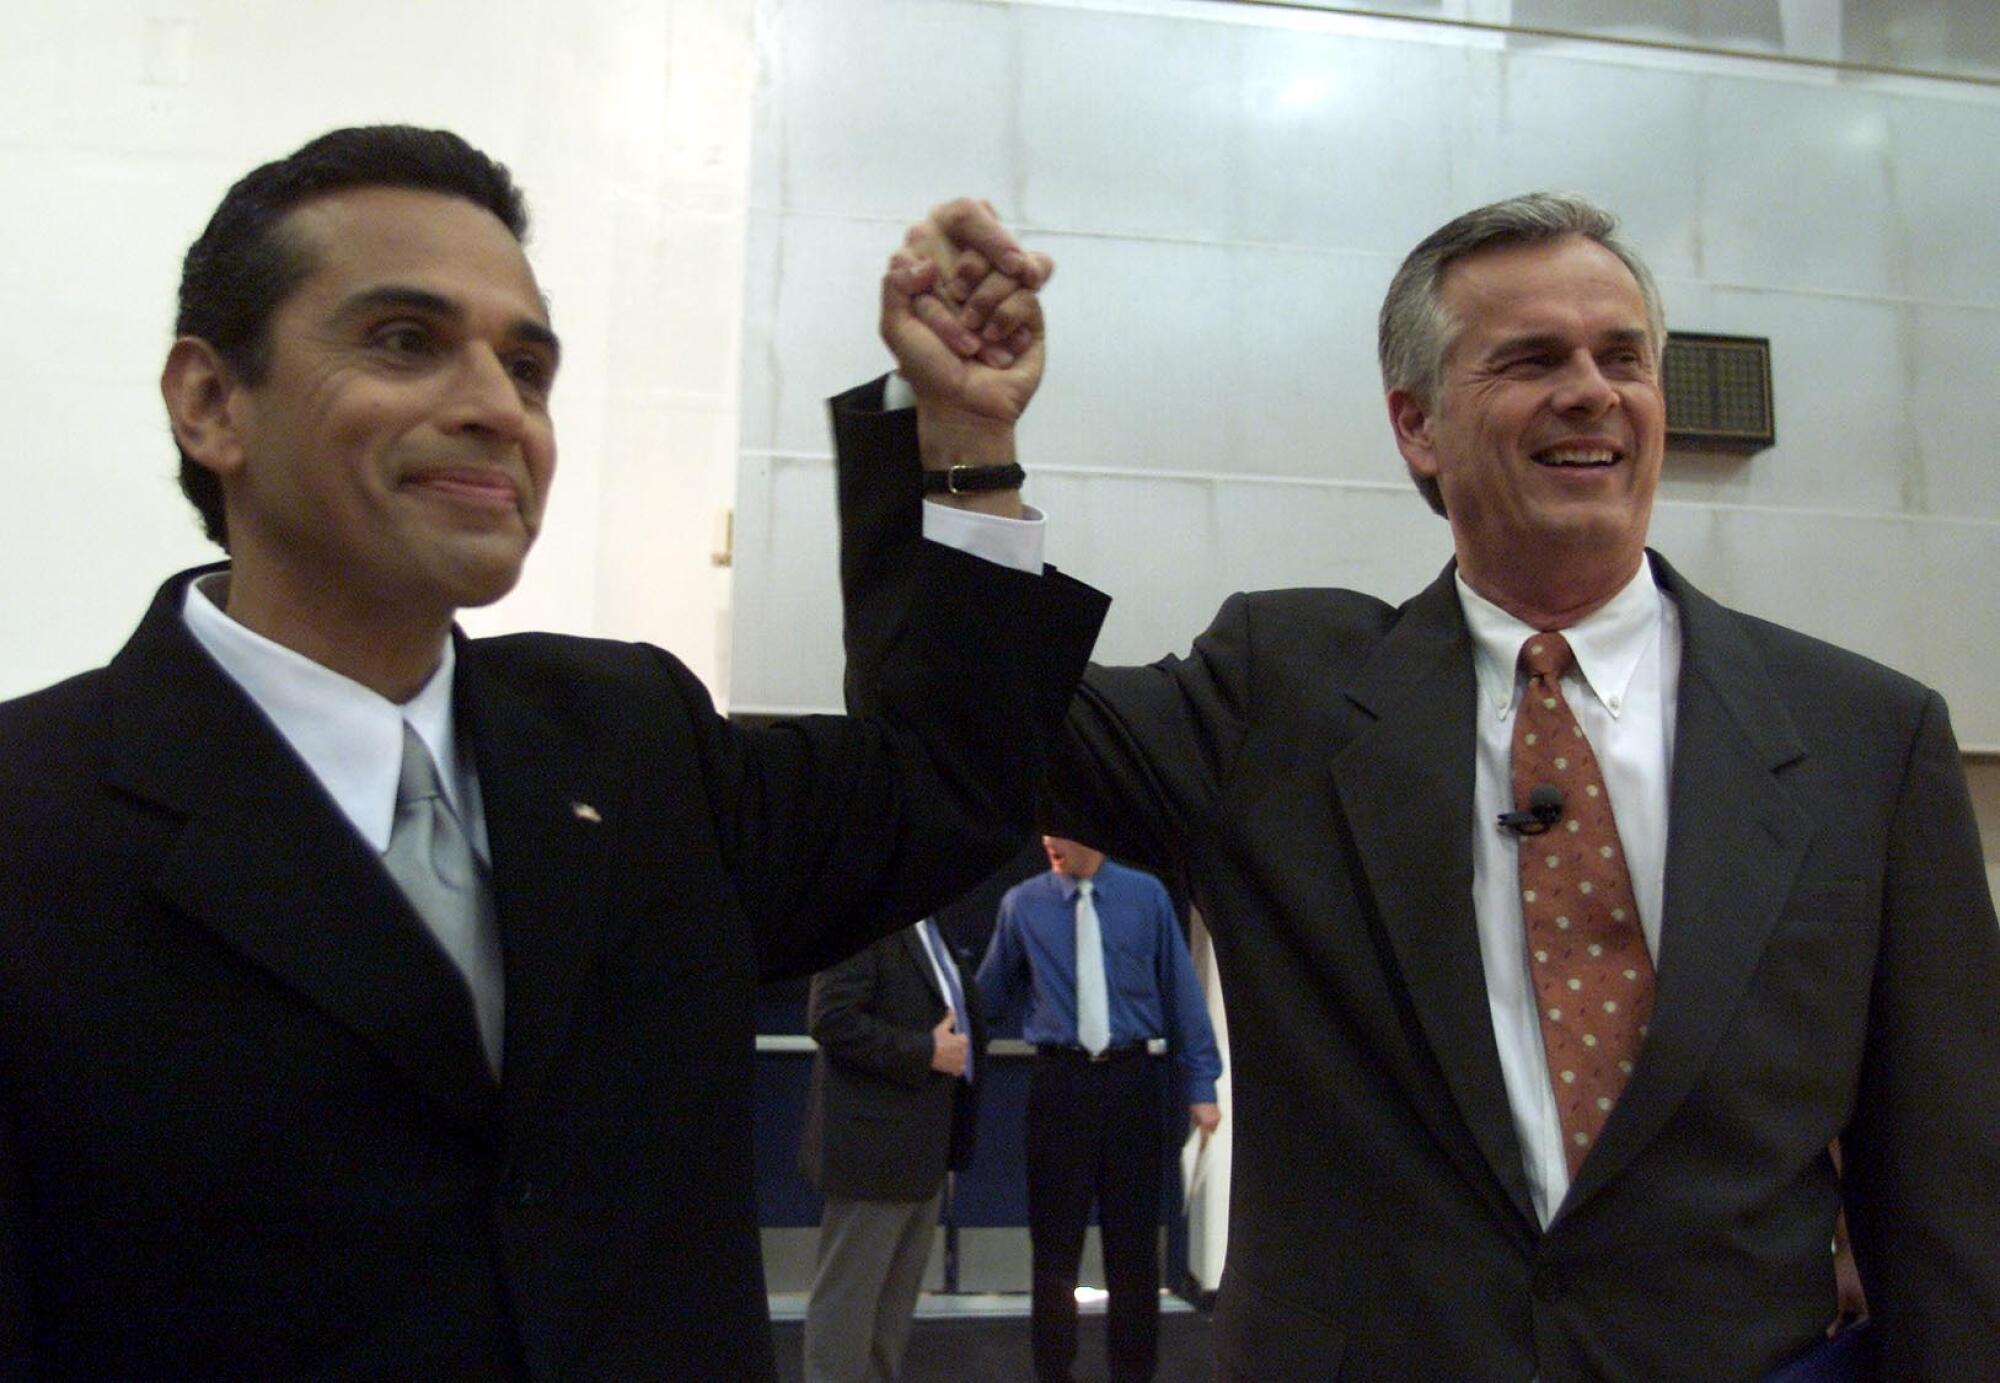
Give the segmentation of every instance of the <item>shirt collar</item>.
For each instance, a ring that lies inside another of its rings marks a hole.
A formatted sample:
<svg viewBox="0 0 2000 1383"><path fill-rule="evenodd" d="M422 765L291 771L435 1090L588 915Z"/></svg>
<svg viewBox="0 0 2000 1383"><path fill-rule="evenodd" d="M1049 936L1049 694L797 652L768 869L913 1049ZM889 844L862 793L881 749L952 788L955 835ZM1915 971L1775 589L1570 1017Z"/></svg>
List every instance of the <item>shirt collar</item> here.
<svg viewBox="0 0 2000 1383"><path fill-rule="evenodd" d="M1049 873L1062 900L1067 903L1073 900L1083 880L1059 871L1051 869ZM1101 893L1106 874L1105 865L1100 865L1098 871L1090 880L1094 894Z"/></svg>
<svg viewBox="0 0 2000 1383"><path fill-rule="evenodd" d="M1663 598L1648 560L1643 559L1633 577L1609 601L1562 632L1573 650L1577 674L1615 719L1621 713L1632 678L1649 646L1660 636ZM1460 574L1455 574L1457 593L1475 649L1474 663L1480 694L1499 719L1509 718L1521 679L1516 672L1521 645L1535 629L1474 591Z"/></svg>
<svg viewBox="0 0 2000 1383"><path fill-rule="evenodd" d="M402 725L407 721L425 743L437 765L445 794L455 811L465 814L451 703L456 657L451 639L444 640L438 669L413 699L400 705L229 618L214 601L227 578L220 574L190 583L183 601L182 617L191 635L254 702L302 760L362 836L378 853L387 849L393 822L402 751Z"/></svg>

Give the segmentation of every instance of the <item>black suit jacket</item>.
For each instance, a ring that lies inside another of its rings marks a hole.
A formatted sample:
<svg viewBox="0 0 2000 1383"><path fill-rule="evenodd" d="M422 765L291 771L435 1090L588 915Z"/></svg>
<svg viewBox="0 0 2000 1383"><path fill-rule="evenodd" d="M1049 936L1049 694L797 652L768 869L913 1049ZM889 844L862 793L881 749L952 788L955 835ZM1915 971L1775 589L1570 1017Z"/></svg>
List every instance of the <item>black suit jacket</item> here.
<svg viewBox="0 0 2000 1383"><path fill-rule="evenodd" d="M870 714L745 730L717 717L697 679L659 649L546 635L459 642L455 708L481 778L506 979L505 1084L486 1074L464 986L373 856L258 711L189 638L177 612L186 574L171 582L110 666L0 708L0 1375L11 1377L770 1378L773 1373L752 1193L752 1001L759 978L814 970L961 891L1015 847L1029 814L1035 768L1103 611L1101 599L1054 575L1028 578L919 540L914 468L844 478L848 589L852 611L892 598L909 639L852 670Z"/></svg>
<svg viewBox="0 0 2000 1383"><path fill-rule="evenodd" d="M1828 1242L1843 1194L1890 1379L2000 1378L2000 942L1958 753L1937 694L1858 656L1716 605L1653 557L1684 628L1656 1008L1639 1067L1551 1228L1537 1227L1496 1053L1473 914L1470 843L1476 697L1471 648L1450 573L1400 608L1345 590L1293 590L1232 597L1186 659L1088 673L1057 765L1058 827L1122 856L1183 871L1214 935L1231 1029L1236 1128L1228 1257L1215 1330L1222 1372L1240 1379L1755 1379L1816 1341L1835 1312ZM1848 1151L1844 1188L1826 1153L1836 1135Z"/></svg>
<svg viewBox="0 0 2000 1383"><path fill-rule="evenodd" d="M936 1194L948 1169L962 1170L971 1156L976 1086L932 1069L933 1031L948 1007L921 940L907 927L813 977L806 1016L810 1033L818 1044L799 1159L802 1174L821 1193L852 1199L917 1202ZM973 1048L975 1073L987 1039L983 1008L970 968L958 964L966 1009L959 1021Z"/></svg>

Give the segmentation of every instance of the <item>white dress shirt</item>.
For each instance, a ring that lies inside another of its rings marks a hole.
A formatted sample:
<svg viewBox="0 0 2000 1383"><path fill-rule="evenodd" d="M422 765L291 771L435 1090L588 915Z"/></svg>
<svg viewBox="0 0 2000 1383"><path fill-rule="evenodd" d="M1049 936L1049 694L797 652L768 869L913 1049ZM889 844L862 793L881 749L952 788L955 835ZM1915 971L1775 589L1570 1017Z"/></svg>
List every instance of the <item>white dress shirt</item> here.
<svg viewBox="0 0 2000 1383"><path fill-rule="evenodd" d="M411 726L434 758L445 795L481 862L491 867L491 856L477 776L470 756L458 753L452 698L456 654L447 636L436 673L412 699L399 706L366 687L256 633L226 615L215 602L227 582L219 573L190 584L183 602L182 617L191 635L259 708L377 857L387 851L394 823L405 723ZM465 977L476 1011L504 1021L504 977L494 949L467 948L432 928L440 948ZM486 1033L489 1059L498 1071L498 1024Z"/></svg>
<svg viewBox="0 0 2000 1383"><path fill-rule="evenodd" d="M1473 815L1473 890L1483 966L1499 1057L1534 1207L1546 1227L1570 1186L1559 1118L1546 1063L1536 995L1530 975L1519 891L1518 836L1497 826L1497 815L1512 808L1511 754L1513 713L1524 681L1516 669L1520 645L1535 630L1472 591L1460 577L1456 587L1473 642L1479 706ZM1575 655L1575 668L1561 680L1563 692L1588 737L1603 773L1649 952L1657 963L1667 837L1668 800L1681 650L1678 611L1656 585L1649 562L1642 560L1638 572L1610 602L1563 632Z"/></svg>
<svg viewBox="0 0 2000 1383"><path fill-rule="evenodd" d="M491 868L492 859L476 767L469 754L460 754L453 710L455 651L449 636L443 641L438 669L413 698L400 705L229 618L217 602L226 590L226 575L215 574L188 585L181 616L191 635L263 713L377 857L388 850L394 823L405 722L418 734L436 763L444 793L481 862ZM925 535L991 560L1033 572L1040 572L1041 521L1004 521L926 503ZM473 973L460 963L479 1009L502 1007L503 975ZM448 957L458 955L448 938L438 938ZM950 993L939 974L940 992Z"/></svg>
<svg viewBox="0 0 2000 1383"><path fill-rule="evenodd" d="M437 764L445 794L481 861L490 865L491 857L475 769L469 756L458 753L452 699L456 655L447 637L436 673L411 700L400 705L229 618L212 598L226 588L226 577L218 573L188 586L181 613L191 635L261 710L377 856L387 851L394 822L405 721L417 732Z"/></svg>

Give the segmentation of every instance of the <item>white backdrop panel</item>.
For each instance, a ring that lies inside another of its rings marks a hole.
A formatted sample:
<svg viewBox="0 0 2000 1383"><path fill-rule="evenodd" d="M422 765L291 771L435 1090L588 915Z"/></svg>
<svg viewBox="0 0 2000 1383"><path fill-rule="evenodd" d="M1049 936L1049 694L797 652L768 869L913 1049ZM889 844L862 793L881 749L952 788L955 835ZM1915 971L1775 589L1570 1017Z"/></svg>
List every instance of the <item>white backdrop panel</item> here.
<svg viewBox="0 0 2000 1383"><path fill-rule="evenodd" d="M1675 325L1772 338L1779 445L1753 458L1670 456L1655 540L1690 576L1724 600L1864 650L1943 688L1967 745L1999 746L2000 496L1991 439L2000 435L2000 237L1991 233L2000 164L1973 156L2000 136L2000 97L1985 87L1821 73L1762 61L1568 42L1511 43L1492 34L1225 5L1046 3L999 6L970 0L765 0L751 260L745 345L739 610L734 704L742 709L839 704L838 662L809 663L835 616L823 537L830 484L795 485L786 471L827 453L820 397L885 367L867 337L880 265L907 222L949 194L982 194L1061 266L1046 299L1052 324L1050 376L1022 433L1032 499L1051 513L1050 557L1118 597L1099 656L1118 662L1184 649L1231 589L1340 583L1403 599L1448 555L1446 531L1410 491L1390 440L1373 363L1374 311L1398 256L1426 231L1465 206L1538 186L1572 187L1615 208L1659 272ZM1955 611L1949 636L1932 615L1941 598Z"/></svg>
<svg viewBox="0 0 2000 1383"><path fill-rule="evenodd" d="M717 616L728 590L708 561L715 514L727 507L736 469L742 266L754 68L751 0L356 0L328 7L255 0L14 0L0 54L0 204L9 210L0 291L14 326L0 342L0 404L9 420L0 549L0 697L100 664L120 645L166 573L215 556L180 495L156 380L170 338L180 257L232 180L333 126L391 120L452 127L514 168L536 220L529 251L565 342L564 377L555 400L563 457L543 536L520 589L499 607L467 614L475 631L536 627L655 639L712 676L723 653Z"/></svg>

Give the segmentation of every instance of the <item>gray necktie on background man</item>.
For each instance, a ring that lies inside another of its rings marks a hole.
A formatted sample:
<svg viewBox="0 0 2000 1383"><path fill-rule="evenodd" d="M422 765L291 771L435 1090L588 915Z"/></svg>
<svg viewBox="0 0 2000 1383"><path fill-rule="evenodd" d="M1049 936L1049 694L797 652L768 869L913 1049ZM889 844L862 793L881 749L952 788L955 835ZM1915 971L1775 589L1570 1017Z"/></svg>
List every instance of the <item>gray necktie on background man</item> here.
<svg viewBox="0 0 2000 1383"><path fill-rule="evenodd" d="M495 1077L500 1074L504 1008L504 981L499 936L486 872L443 792L431 754L413 728L405 721L395 820L383 864L465 979L470 990L482 1044Z"/></svg>
<svg viewBox="0 0 2000 1383"><path fill-rule="evenodd" d="M1102 1052L1110 1045L1107 988L1100 923L1094 906L1092 881L1085 879L1078 882L1075 907L1077 1016L1079 1045L1094 1056Z"/></svg>

